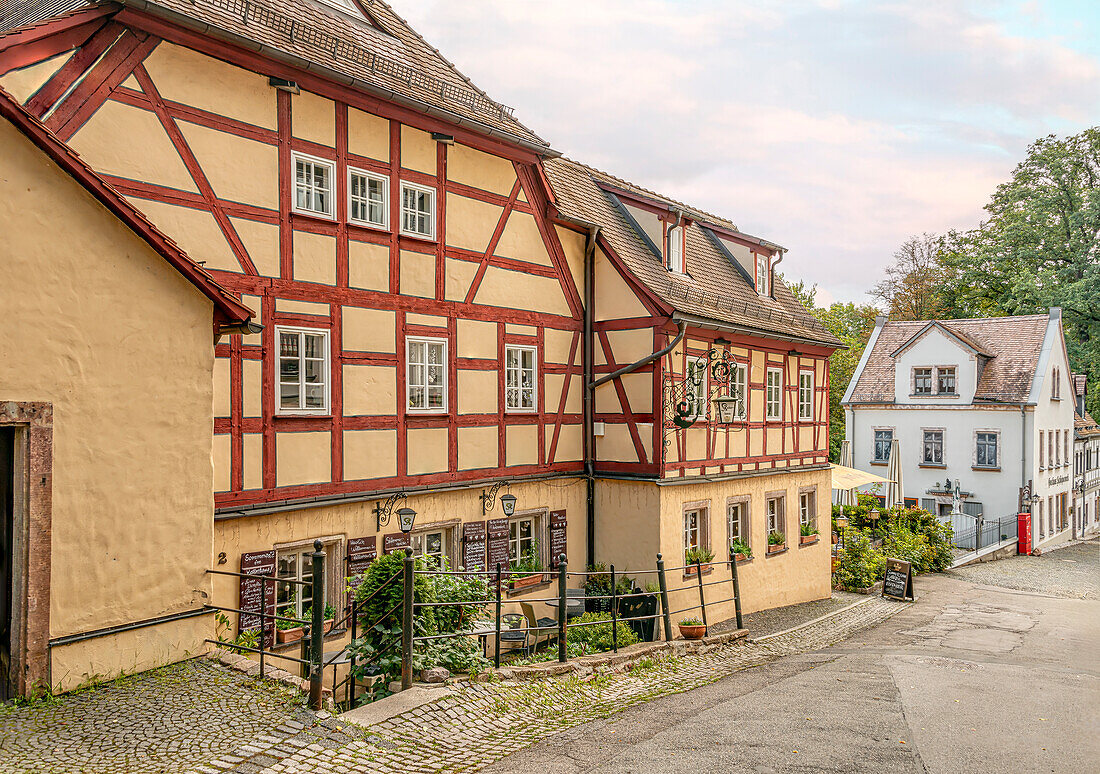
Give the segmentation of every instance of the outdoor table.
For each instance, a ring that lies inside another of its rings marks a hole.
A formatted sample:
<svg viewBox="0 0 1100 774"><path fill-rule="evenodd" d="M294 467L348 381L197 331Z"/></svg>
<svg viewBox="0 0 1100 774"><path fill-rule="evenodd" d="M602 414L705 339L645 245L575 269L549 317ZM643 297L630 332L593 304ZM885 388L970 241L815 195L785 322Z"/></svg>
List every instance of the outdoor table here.
<svg viewBox="0 0 1100 774"><path fill-rule="evenodd" d="M566 599L566 607L567 617L571 616L582 615L585 610L585 599L581 597L570 597ZM559 604L559 599L553 599L545 602L545 604L551 607L557 608Z"/></svg>
<svg viewBox="0 0 1100 774"><path fill-rule="evenodd" d="M494 620L482 620L475 622L475 627L468 632L469 635L478 637L480 644L482 648L483 656L487 654L488 638L496 632L496 625Z"/></svg>

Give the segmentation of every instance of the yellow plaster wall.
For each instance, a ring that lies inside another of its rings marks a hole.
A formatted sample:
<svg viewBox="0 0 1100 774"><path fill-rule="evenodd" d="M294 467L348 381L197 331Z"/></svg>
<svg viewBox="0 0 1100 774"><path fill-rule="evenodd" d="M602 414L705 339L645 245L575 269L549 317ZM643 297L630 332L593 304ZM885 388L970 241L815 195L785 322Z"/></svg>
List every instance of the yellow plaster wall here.
<svg viewBox="0 0 1100 774"><path fill-rule="evenodd" d="M336 241L334 237L296 230L293 234L293 262L294 280L332 285L336 283Z"/></svg>
<svg viewBox="0 0 1100 774"><path fill-rule="evenodd" d="M400 294L429 298L435 298L435 275L436 255L403 250L400 255Z"/></svg>
<svg viewBox="0 0 1100 774"><path fill-rule="evenodd" d="M292 97L292 130L295 137L311 141L330 147L335 147L335 103L331 100L303 90L301 93Z"/></svg>
<svg viewBox="0 0 1100 774"><path fill-rule="evenodd" d="M344 350L387 353L395 353L395 313L387 310L380 310L349 306L343 306L342 311L342 324L343 346Z"/></svg>
<svg viewBox="0 0 1100 774"><path fill-rule="evenodd" d="M564 375L558 374L544 374L545 394L545 403L547 411L556 412L559 406L565 379ZM579 383L580 377L575 374L572 379L566 401L565 408L565 413L580 413L582 409Z"/></svg>
<svg viewBox="0 0 1100 774"><path fill-rule="evenodd" d="M510 215L496 247L495 254L503 257L530 262L546 266L553 265L533 216L529 213L514 210Z"/></svg>
<svg viewBox="0 0 1100 774"><path fill-rule="evenodd" d="M478 263L447 257L445 265L445 300L450 301L464 301L478 268Z"/></svg>
<svg viewBox="0 0 1100 774"><path fill-rule="evenodd" d="M331 454L330 433L326 431L314 432L280 432L276 434L277 476L277 487L327 482L331 476Z"/></svg>
<svg viewBox="0 0 1100 774"><path fill-rule="evenodd" d="M213 339L211 302L7 123L0 120L0 233L4 234L4 280L0 284L0 401L49 401L53 406L52 553L36 560L51 562L50 636L57 637L198 608L207 600L212 526ZM174 661L199 650L210 623L204 617L188 635L148 632L171 646L146 654L137 640L89 640L83 653L56 651L66 689L88 671L114 676L120 664Z"/></svg>
<svg viewBox="0 0 1100 774"><path fill-rule="evenodd" d="M401 165L406 168L433 175L437 172L436 145L429 133L406 125L401 125Z"/></svg>
<svg viewBox="0 0 1100 774"><path fill-rule="evenodd" d="M584 253L586 241L586 235L560 226L555 226L556 233L563 250L574 284L583 300L584 276Z"/></svg>
<svg viewBox="0 0 1100 774"><path fill-rule="evenodd" d="M448 245L483 253L487 248L498 223L503 210L501 206L479 201L459 194L448 193L446 208L446 237Z"/></svg>
<svg viewBox="0 0 1100 774"><path fill-rule="evenodd" d="M413 313L407 313L405 318L406 324L433 327L440 329L440 335L444 334L448 327L448 318L444 316Z"/></svg>
<svg viewBox="0 0 1100 774"><path fill-rule="evenodd" d="M231 490L231 439L229 435L223 434L213 435L214 492L225 492Z"/></svg>
<svg viewBox="0 0 1100 774"><path fill-rule="evenodd" d="M458 319L457 324L457 341L458 357L481 358L496 359L498 354L497 349L497 326L493 323L472 320Z"/></svg>
<svg viewBox="0 0 1100 774"><path fill-rule="evenodd" d="M348 149L351 153L376 159L381 161L388 162L390 157L389 146L389 121L354 108L348 108Z"/></svg>
<svg viewBox="0 0 1100 774"><path fill-rule="evenodd" d="M198 189L156 115L150 111L108 99L71 139L69 144L98 172L157 184L196 193ZM134 143L140 141L140 152L135 152Z"/></svg>
<svg viewBox="0 0 1100 774"><path fill-rule="evenodd" d="M418 428L407 430L407 471L409 475L417 475L426 473L445 472L448 466L448 430L444 428Z"/></svg>
<svg viewBox="0 0 1100 774"><path fill-rule="evenodd" d="M349 282L350 286L362 289L382 291L388 291L389 285L389 247L349 240Z"/></svg>
<svg viewBox="0 0 1100 774"><path fill-rule="evenodd" d="M326 303L307 302L296 300L280 298L276 298L275 303L276 312L317 316L325 317L329 317L330 313L330 305Z"/></svg>
<svg viewBox="0 0 1100 774"><path fill-rule="evenodd" d="M617 571L632 571L655 568L656 555L661 549L660 491L654 484L609 480L598 480L595 493L596 522L595 529L595 552L597 561L616 564ZM673 565L681 563L666 554L666 564Z"/></svg>
<svg viewBox="0 0 1100 774"><path fill-rule="evenodd" d="M553 428L548 428L545 435L546 455L548 462L579 461L583 456L583 426L579 424L563 424L559 432L558 440L553 459L549 459L549 451L553 436Z"/></svg>
<svg viewBox="0 0 1100 774"><path fill-rule="evenodd" d="M245 359L242 364L243 417L257 417L262 416L262 361Z"/></svg>
<svg viewBox="0 0 1100 774"><path fill-rule="evenodd" d="M362 415L392 415L396 413L397 396L396 372L394 366L352 365L343 365L343 404L344 414L349 416Z"/></svg>
<svg viewBox="0 0 1100 774"><path fill-rule="evenodd" d="M183 121L179 121L178 126L216 195L220 198L278 211L278 147Z"/></svg>
<svg viewBox="0 0 1100 774"><path fill-rule="evenodd" d="M229 216L230 221L238 235L259 274L268 277L280 277L280 261L279 229L277 225ZM258 312L259 306L251 307Z"/></svg>
<svg viewBox="0 0 1100 774"><path fill-rule="evenodd" d="M0 77L0 86L19 102L24 103L32 96L71 58L73 51L67 51L45 60L21 69L11 71Z"/></svg>
<svg viewBox="0 0 1100 774"><path fill-rule="evenodd" d="M570 350L575 335L573 331L546 328L544 332L545 358L548 363L561 364L567 364ZM582 354L579 341L575 357L579 363Z"/></svg>
<svg viewBox="0 0 1100 774"><path fill-rule="evenodd" d="M141 199L133 199L135 206L163 232L172 238L193 260L205 262L206 268L241 272L240 264L212 214L206 211Z"/></svg>
<svg viewBox="0 0 1100 774"><path fill-rule="evenodd" d="M262 488L262 447L263 441L262 434L256 433L243 434L243 455L244 489L248 490Z"/></svg>
<svg viewBox="0 0 1100 774"><path fill-rule="evenodd" d="M458 414L495 414L497 410L498 386L498 373L493 371L459 369L458 374Z"/></svg>
<svg viewBox="0 0 1100 774"><path fill-rule="evenodd" d="M344 480L354 480L396 476L396 430L356 430L344 432Z"/></svg>
<svg viewBox="0 0 1100 774"><path fill-rule="evenodd" d="M533 425L507 425L505 433L505 444L506 458L505 462L506 466L529 465L538 464L538 428Z"/></svg>
<svg viewBox="0 0 1100 774"><path fill-rule="evenodd" d="M631 411L635 413L648 413L652 411L653 381L652 373L633 373L620 377L624 386L630 406Z"/></svg>
<svg viewBox="0 0 1100 774"><path fill-rule="evenodd" d="M623 409L619 400L617 391L613 383L606 383L594 389L595 403L595 409L596 413L605 414L612 414L621 413Z"/></svg>
<svg viewBox="0 0 1100 774"><path fill-rule="evenodd" d="M489 266L483 276L483 280L475 299L475 303L514 309L517 298L523 299L526 308L535 311L565 316L570 316L570 311L558 280L540 276L521 273Z"/></svg>
<svg viewBox="0 0 1100 774"><path fill-rule="evenodd" d="M596 300L595 305L595 320L607 320L649 316L649 313L616 269L601 250L597 250L594 271Z"/></svg>
<svg viewBox="0 0 1100 774"><path fill-rule="evenodd" d="M173 44L162 42L143 63L163 99L175 101L269 129L275 129L277 115L276 92L268 83L265 77Z"/></svg>
<svg viewBox="0 0 1100 774"><path fill-rule="evenodd" d="M653 329L648 327L639 329L606 331L606 335L616 362L621 365L628 364L648 355L655 351L653 341ZM602 346L596 344L602 351Z"/></svg>
<svg viewBox="0 0 1100 774"><path fill-rule="evenodd" d="M506 196L510 194L516 180L514 168L511 162L505 159L485 153L458 143L448 148L448 178L453 181Z"/></svg>
<svg viewBox="0 0 1100 774"><path fill-rule="evenodd" d="M626 424L606 422L605 427L605 436L596 438L596 446L598 459L602 461L638 462L638 456Z"/></svg>
<svg viewBox="0 0 1100 774"><path fill-rule="evenodd" d="M488 427L461 427L458 431L458 466L460 470L465 470L497 467L499 429L496 425Z"/></svg>
<svg viewBox="0 0 1100 774"><path fill-rule="evenodd" d="M214 393L213 408L215 417L230 417L230 362L228 358L219 358L214 359L213 374Z"/></svg>

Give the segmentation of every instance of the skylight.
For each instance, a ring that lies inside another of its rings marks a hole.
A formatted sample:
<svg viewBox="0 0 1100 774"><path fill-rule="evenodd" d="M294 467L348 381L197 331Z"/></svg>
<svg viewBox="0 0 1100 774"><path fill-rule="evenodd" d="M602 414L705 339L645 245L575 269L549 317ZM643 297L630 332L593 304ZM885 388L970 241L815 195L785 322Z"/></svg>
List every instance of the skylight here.
<svg viewBox="0 0 1100 774"><path fill-rule="evenodd" d="M321 2L333 8L352 15L365 21L369 21L364 16L363 12L353 0L321 0Z"/></svg>

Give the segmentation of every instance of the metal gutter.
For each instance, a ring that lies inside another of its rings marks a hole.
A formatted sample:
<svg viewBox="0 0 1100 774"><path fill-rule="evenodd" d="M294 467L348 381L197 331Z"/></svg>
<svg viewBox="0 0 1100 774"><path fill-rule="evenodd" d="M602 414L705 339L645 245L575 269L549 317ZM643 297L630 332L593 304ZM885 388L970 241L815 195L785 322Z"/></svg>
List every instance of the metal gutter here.
<svg viewBox="0 0 1100 774"><path fill-rule="evenodd" d="M589 383L589 389L593 390L597 387L623 375L632 372L670 352L686 335L688 322L681 319L678 323L678 332L671 342L664 348L659 351L650 354L599 379Z"/></svg>
<svg viewBox="0 0 1100 774"><path fill-rule="evenodd" d="M800 472L820 470L829 470L832 466L828 463L805 466L794 466L783 468L773 468L751 471L746 471L708 476L698 476L656 480L657 486L674 486L687 485L705 482L720 482L730 480L747 478L764 475L772 475L793 472Z"/></svg>
<svg viewBox="0 0 1100 774"><path fill-rule="evenodd" d="M739 325L681 312L675 312L672 318L674 322L685 321L694 326L727 332L754 336L760 338L766 338L814 346L826 347L837 350L848 349L845 345L828 343L804 337L785 335L761 329L743 325Z"/></svg>

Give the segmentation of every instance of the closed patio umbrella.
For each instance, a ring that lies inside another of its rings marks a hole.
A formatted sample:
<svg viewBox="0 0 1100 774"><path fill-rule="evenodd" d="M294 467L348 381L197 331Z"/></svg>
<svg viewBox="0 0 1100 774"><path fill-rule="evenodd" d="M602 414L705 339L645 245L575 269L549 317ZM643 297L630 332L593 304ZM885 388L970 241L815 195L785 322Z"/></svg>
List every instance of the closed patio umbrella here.
<svg viewBox="0 0 1100 774"><path fill-rule="evenodd" d="M887 485L885 496L885 507L889 509L899 505L904 505L903 485L899 443L898 439L892 439L887 477L890 481Z"/></svg>
<svg viewBox="0 0 1100 774"><path fill-rule="evenodd" d="M851 468L853 459L850 441L846 439L842 441L840 455L840 465L847 468ZM838 490L837 503L843 506L846 505L856 505L855 489L849 488Z"/></svg>

